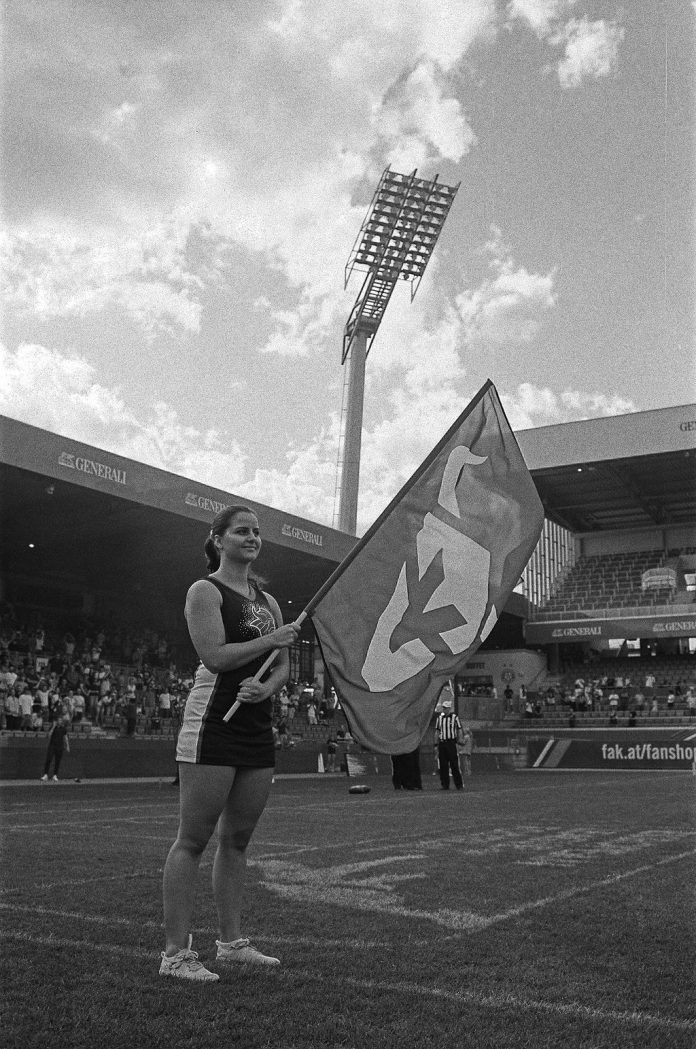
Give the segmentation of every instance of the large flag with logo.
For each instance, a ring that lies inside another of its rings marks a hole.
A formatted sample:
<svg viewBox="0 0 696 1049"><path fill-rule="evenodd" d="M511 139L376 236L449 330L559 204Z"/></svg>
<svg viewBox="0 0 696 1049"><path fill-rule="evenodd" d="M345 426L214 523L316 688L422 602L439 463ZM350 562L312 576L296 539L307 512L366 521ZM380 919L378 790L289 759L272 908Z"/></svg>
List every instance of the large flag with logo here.
<svg viewBox="0 0 696 1049"><path fill-rule="evenodd" d="M544 519L543 508L493 384L489 381L305 609L312 619L326 666L356 739L375 752L397 754L417 748L426 731L442 687L472 655L492 629L539 539Z"/></svg>

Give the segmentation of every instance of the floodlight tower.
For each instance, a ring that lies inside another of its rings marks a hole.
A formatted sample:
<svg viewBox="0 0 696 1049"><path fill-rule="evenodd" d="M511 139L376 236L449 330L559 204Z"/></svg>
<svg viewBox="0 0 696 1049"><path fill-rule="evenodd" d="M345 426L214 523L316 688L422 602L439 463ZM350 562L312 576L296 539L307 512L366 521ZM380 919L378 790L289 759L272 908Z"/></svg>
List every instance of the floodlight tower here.
<svg viewBox="0 0 696 1049"><path fill-rule="evenodd" d="M416 169L409 175L392 172L388 166L382 175L345 267L345 288L355 267L366 269L367 273L344 330L342 363L345 367L337 487L340 482L338 528L346 532L356 535L365 370L366 359L398 279L410 280L412 302L459 187L452 187L439 183L437 174L432 180L418 179Z"/></svg>

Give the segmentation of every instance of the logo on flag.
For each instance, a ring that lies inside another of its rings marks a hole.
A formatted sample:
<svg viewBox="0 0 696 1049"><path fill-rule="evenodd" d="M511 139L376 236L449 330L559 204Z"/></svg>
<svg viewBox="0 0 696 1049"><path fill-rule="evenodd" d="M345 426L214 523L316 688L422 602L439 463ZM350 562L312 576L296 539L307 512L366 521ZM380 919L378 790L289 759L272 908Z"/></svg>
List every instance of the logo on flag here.
<svg viewBox="0 0 696 1049"><path fill-rule="evenodd" d="M488 636L537 543L543 524L543 508L492 383L487 384L308 606L326 665L355 737L367 747L386 754L413 751L427 730L440 690Z"/></svg>

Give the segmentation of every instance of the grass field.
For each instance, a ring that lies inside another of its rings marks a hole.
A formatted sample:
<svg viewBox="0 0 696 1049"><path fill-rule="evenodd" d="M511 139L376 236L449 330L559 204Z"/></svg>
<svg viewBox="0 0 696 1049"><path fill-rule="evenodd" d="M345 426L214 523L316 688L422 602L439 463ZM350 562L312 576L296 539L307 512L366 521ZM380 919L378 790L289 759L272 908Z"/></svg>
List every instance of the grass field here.
<svg viewBox="0 0 696 1049"><path fill-rule="evenodd" d="M370 795L349 795L345 778L279 779L251 846L246 931L258 946L282 957L280 969L226 973L217 984L200 986L158 977L161 937L161 868L177 826L177 790L167 784L53 784L0 788L3 815L2 952L2 1046L84 1049L237 1045L255 1049L402 1049L439 1046L677 1049L696 1045L694 896L696 779L679 773L519 773L473 778L463 794L439 792L430 777L422 794L395 793L386 779L373 779ZM209 880L212 853L204 856L193 941L204 962L213 958L216 928Z"/></svg>

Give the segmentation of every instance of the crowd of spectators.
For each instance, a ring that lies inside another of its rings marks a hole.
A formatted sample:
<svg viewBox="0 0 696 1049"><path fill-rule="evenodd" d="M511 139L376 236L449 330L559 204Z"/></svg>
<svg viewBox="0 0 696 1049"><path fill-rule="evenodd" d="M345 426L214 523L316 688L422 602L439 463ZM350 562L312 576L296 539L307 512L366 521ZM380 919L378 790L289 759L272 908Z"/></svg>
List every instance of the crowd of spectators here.
<svg viewBox="0 0 696 1049"><path fill-rule="evenodd" d="M547 713L555 713L558 708L564 708L572 713L607 713L612 723L616 723L620 714L634 720L642 716L656 717L680 708L690 717L696 717L696 686L683 678L677 679L674 683L658 682L656 674L650 669L638 674L602 674L596 677L578 676L573 682L550 688L537 698L534 704L527 700L524 709L525 718L542 717Z"/></svg>
<svg viewBox="0 0 696 1049"><path fill-rule="evenodd" d="M118 629L108 633L98 626L87 625L84 629L52 636L40 625L30 629L16 622L13 612L5 610L0 625L0 728L40 731L67 715L74 726L86 721L98 727L115 725L132 735L141 719L153 727L165 719L176 718L192 684L192 670L182 671L173 659L166 637L149 630L132 633Z"/></svg>
<svg viewBox="0 0 696 1049"><path fill-rule="evenodd" d="M130 631L87 623L81 630L49 633L40 625L30 628L17 623L13 610L5 608L0 617L0 729L41 732L67 715L74 727L82 723L131 735L141 728L147 732L176 731L193 678L196 656L184 670L177 662L166 637L151 630ZM332 726L340 704L333 688L327 693L318 680L290 682L274 697L273 714L274 733L277 747L293 745L293 733L301 720L303 726Z"/></svg>

